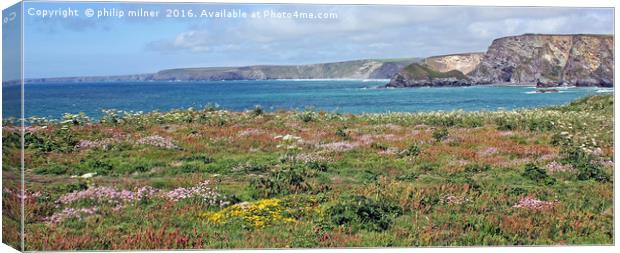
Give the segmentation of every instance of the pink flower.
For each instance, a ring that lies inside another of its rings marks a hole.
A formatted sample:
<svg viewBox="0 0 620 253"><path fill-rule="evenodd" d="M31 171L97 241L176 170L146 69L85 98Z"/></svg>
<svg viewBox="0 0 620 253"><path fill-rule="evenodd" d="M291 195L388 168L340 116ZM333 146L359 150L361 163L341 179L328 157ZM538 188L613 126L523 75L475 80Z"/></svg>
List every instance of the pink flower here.
<svg viewBox="0 0 620 253"><path fill-rule="evenodd" d="M145 197L149 197L155 194L157 190L149 186L146 186L139 189L135 192L130 191L126 190L120 190L120 191L110 187L99 187L91 188L81 191L69 193L64 195L59 198L57 202L60 204L69 204L77 201L86 199L109 203L113 203L126 202L140 199Z"/></svg>
<svg viewBox="0 0 620 253"><path fill-rule="evenodd" d="M293 158L297 161L304 162L302 163L306 163L323 162L328 161L330 160L322 156L314 154L298 154Z"/></svg>
<svg viewBox="0 0 620 253"><path fill-rule="evenodd" d="M56 213L55 213L51 216L44 218L47 222L52 223L59 223L67 219L76 218L77 218L81 219L83 215L85 216L94 215L98 209L94 206L89 208L82 208L78 209L74 208L66 208L61 211L62 212Z"/></svg>
<svg viewBox="0 0 620 253"><path fill-rule="evenodd" d="M189 189L183 188L177 188L169 192L165 193L165 196L171 200L175 202L177 201L191 197L192 193L193 192Z"/></svg>
<svg viewBox="0 0 620 253"><path fill-rule="evenodd" d="M559 172L576 172L576 169L571 165L570 164L564 165L555 161L550 162L552 163L547 164L546 169L550 172L554 173Z"/></svg>
<svg viewBox="0 0 620 253"><path fill-rule="evenodd" d="M351 150L357 147L359 145L343 141L341 142L337 142L319 145L319 148L321 148L333 151L339 152L343 152Z"/></svg>
<svg viewBox="0 0 620 253"><path fill-rule="evenodd" d="M498 149L494 147L489 147L483 150L480 150L478 153L479 156L489 156L497 153L498 151Z"/></svg>
<svg viewBox="0 0 620 253"><path fill-rule="evenodd" d="M169 139L165 138L158 135L153 135L155 136L150 136L139 139L136 143L138 144L145 145L149 145L161 148L168 149L174 149L179 148Z"/></svg>
<svg viewBox="0 0 620 253"><path fill-rule="evenodd" d="M129 204L142 199L159 198L166 198L175 202L184 199L191 198L195 198L210 206L217 206L222 207L232 204L226 197L215 190L209 187L209 181L205 181L191 188L178 188L168 192L160 193L157 189L147 186L139 188L134 191L126 190L120 190L110 187L96 187L63 195L57 201L57 209L64 205L68 205L83 200L88 200L95 201L99 204L109 204L113 206L112 211L116 212L120 211ZM44 219L51 223L58 223L71 218L82 218L82 216L92 215L96 213L98 207L84 208L79 209L67 207L49 217ZM5 188L4 192L8 192L8 188Z"/></svg>
<svg viewBox="0 0 620 253"><path fill-rule="evenodd" d="M238 133L238 137L257 136L265 133L263 130L259 129L252 128L248 128L248 129L243 130Z"/></svg>
<svg viewBox="0 0 620 253"><path fill-rule="evenodd" d="M151 187L152 186L145 186L143 187L138 189L136 193L138 199L151 197L152 196L156 194L159 190Z"/></svg>
<svg viewBox="0 0 620 253"><path fill-rule="evenodd" d="M452 195L449 195L442 197L440 200L441 203L444 203L454 205L460 205L464 203L469 201L469 199L468 199L463 196L459 197Z"/></svg>
<svg viewBox="0 0 620 253"><path fill-rule="evenodd" d="M529 197L520 198L522 199L517 204L512 207L517 208L519 208L538 211L543 210L550 209L554 207L559 203L556 199L556 201L544 201L531 197L527 196Z"/></svg>
<svg viewBox="0 0 620 253"><path fill-rule="evenodd" d="M83 150L87 149L100 148L106 150L113 144L119 142L118 140L110 138L106 139L100 140L97 141L85 140L80 140L76 146L74 147L77 149Z"/></svg>
<svg viewBox="0 0 620 253"><path fill-rule="evenodd" d="M167 198L174 202L193 197L197 198L207 205L212 206L218 206L223 207L232 203L226 199L227 198L213 189L209 187L210 182L208 180L202 182L194 187L188 188L177 188L164 194Z"/></svg>

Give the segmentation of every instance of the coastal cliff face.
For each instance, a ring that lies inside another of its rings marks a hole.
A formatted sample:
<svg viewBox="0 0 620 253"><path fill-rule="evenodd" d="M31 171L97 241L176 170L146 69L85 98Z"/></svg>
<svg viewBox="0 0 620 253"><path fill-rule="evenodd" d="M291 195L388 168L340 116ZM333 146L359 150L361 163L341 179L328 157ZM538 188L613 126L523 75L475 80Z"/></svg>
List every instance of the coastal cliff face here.
<svg viewBox="0 0 620 253"><path fill-rule="evenodd" d="M320 64L298 65L265 65L241 67L209 68L175 69L161 71L153 75L152 80L260 80L283 79L389 79L401 69L415 60L399 60L391 61L369 60L359 60L357 61L350 61Z"/></svg>
<svg viewBox="0 0 620 253"><path fill-rule="evenodd" d="M470 78L478 83L537 83L542 86L572 85L581 86L603 86L607 87L613 85L613 36L605 35L553 35L525 34L525 35L500 38L494 41L480 63L472 73Z"/></svg>
<svg viewBox="0 0 620 253"><path fill-rule="evenodd" d="M573 46L570 54L571 58L564 67L563 75L563 79L573 83L578 86L596 86L613 87L614 63L614 45L613 36L606 36L595 39L583 36L579 36L573 39Z"/></svg>
<svg viewBox="0 0 620 253"><path fill-rule="evenodd" d="M424 59L421 63L414 63L407 66L397 73L385 87L416 87L429 86L433 87L438 86L469 86L473 83L468 79L466 75L475 70L483 56L483 53L466 53L450 55L435 56Z"/></svg>
<svg viewBox="0 0 620 253"><path fill-rule="evenodd" d="M461 86L466 85L499 83L532 84L545 87L550 87L562 85L579 86L592 86L613 87L613 35L556 35L526 34L518 36L513 36L495 39L485 54L467 54L461 58L444 56L427 58L423 62L427 69L441 73L448 73L455 70L465 74L466 78L460 80L456 85ZM408 75L403 68L385 87L413 87L422 86L453 85L442 77L436 78L417 75Z"/></svg>
<svg viewBox="0 0 620 253"><path fill-rule="evenodd" d="M438 56L429 57L423 60L423 63L427 65L431 68L439 72L447 72L452 70L456 70L461 72L466 75L472 72L478 66L482 59L485 53L465 53L463 54L458 54Z"/></svg>

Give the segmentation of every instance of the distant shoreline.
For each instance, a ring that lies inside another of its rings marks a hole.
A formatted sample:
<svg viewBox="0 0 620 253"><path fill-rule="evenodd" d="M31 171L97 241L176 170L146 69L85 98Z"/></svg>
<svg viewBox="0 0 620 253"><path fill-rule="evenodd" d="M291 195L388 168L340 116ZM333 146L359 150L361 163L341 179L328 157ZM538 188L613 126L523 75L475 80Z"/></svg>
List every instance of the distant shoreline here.
<svg viewBox="0 0 620 253"><path fill-rule="evenodd" d="M221 80L112 80L90 81L40 81L37 79L26 80L23 84L66 84L89 83L124 83L122 82L131 83L149 83L153 82L168 83L178 83L185 82L198 83L203 82L207 83L228 82L243 82L266 81L272 81L309 82L316 81L314 82L325 81L348 81L371 82L389 82L391 79L373 79L365 78L361 79L349 78L316 78L312 79L245 79L233 80L229 79ZM3 82L3 85L18 85L22 83L18 81L9 81L7 82Z"/></svg>
<svg viewBox="0 0 620 253"><path fill-rule="evenodd" d="M334 78L330 79L320 78L314 79L254 79L232 80L112 80L90 81L48 81L26 80L23 84L35 84L39 85L48 84L56 85L61 84L78 84L82 83L93 84L100 83L104 84L121 83L168 83L172 84L177 83L210 83L233 82L262 82L266 81L289 82L346 82L350 81L365 82L389 82L391 79L365 79L343 78ZM495 83L491 84L473 84L469 86L432 86L410 87L379 87L377 88L390 89L405 89L426 87L430 88L455 87L465 87L485 86L508 87L529 87L542 89L585 88L602 88L613 89L613 88L594 86L569 86L547 87L537 87L537 85L533 83L525 83L521 84L515 83ZM21 85L21 82L17 81L8 81L1 84L4 86L16 86Z"/></svg>

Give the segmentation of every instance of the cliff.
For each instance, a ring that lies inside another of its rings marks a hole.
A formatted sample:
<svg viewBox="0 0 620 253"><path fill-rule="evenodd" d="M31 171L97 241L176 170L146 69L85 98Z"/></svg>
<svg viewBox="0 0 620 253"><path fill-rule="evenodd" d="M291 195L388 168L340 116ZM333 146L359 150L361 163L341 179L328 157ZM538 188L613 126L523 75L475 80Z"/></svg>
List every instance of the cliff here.
<svg viewBox="0 0 620 253"><path fill-rule="evenodd" d="M584 34L568 35L524 34L524 35L504 37L494 40L485 54L467 54L431 57L427 58L423 62L426 67L436 72L445 73L455 70L466 74L466 78L455 84L459 86L465 85L502 83L525 84L534 84L545 87L564 85L575 86L593 86L612 87L614 62L613 55L613 35L588 35ZM436 82L450 86L450 82L444 82L445 77L435 78L429 78L422 76L408 75L404 69L393 77L387 87L437 86Z"/></svg>
<svg viewBox="0 0 620 253"><path fill-rule="evenodd" d="M447 72L452 70L456 70L464 74L468 74L472 72L479 64L485 53L464 53L462 54L455 54L429 57L423 60L423 63L427 65L432 69L439 72Z"/></svg>
<svg viewBox="0 0 620 253"><path fill-rule="evenodd" d="M299 65L265 65L234 67L216 67L194 68L184 68L163 70L156 73L148 74L113 76L70 77L62 78L39 78L26 80L29 82L86 82L109 81L199 81L206 80L210 81L229 80L261 80L284 79L390 79L400 70L409 64L420 60L411 57L406 59L374 60L359 60L317 64Z"/></svg>
<svg viewBox="0 0 620 253"><path fill-rule="evenodd" d="M466 53L462 54L455 54L429 57L425 59L420 63L414 63L404 68L396 74L385 87L416 87L429 86L433 87L440 86L469 86L473 84L466 74L472 73L479 64L484 54L482 53Z"/></svg>
<svg viewBox="0 0 620 253"><path fill-rule="evenodd" d="M542 86L570 85L581 86L602 86L609 87L613 86L613 35L559 35L525 34L520 36L511 36L494 40L480 63L472 73L471 78L478 83L537 83Z"/></svg>

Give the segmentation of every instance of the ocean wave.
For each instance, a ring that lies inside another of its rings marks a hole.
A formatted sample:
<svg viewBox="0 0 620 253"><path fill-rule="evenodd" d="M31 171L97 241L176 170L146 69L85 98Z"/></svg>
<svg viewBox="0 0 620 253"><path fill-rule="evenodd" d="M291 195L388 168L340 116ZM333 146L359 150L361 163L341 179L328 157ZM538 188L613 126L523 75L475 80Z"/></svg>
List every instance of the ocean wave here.
<svg viewBox="0 0 620 253"><path fill-rule="evenodd" d="M362 82L388 82L391 80L389 79L363 79Z"/></svg>
<svg viewBox="0 0 620 253"><path fill-rule="evenodd" d="M362 90L372 90L385 89L390 87L385 87L381 85L377 85L379 86L370 86L359 88Z"/></svg>
<svg viewBox="0 0 620 253"><path fill-rule="evenodd" d="M352 81L371 82L388 82L391 80L389 79L343 79L334 79L324 78L320 79L316 78L318 79L273 79L273 81Z"/></svg>
<svg viewBox="0 0 620 253"><path fill-rule="evenodd" d="M609 93L614 91L614 89L612 88L600 88L602 89L597 89L596 92L599 93Z"/></svg>
<svg viewBox="0 0 620 253"><path fill-rule="evenodd" d="M565 91L561 90L553 92L539 92L539 90L534 90L536 91L528 91L523 93L528 94L537 94L554 93L572 93L572 91Z"/></svg>

